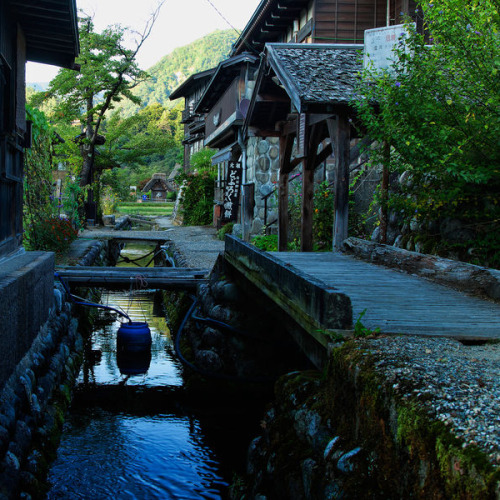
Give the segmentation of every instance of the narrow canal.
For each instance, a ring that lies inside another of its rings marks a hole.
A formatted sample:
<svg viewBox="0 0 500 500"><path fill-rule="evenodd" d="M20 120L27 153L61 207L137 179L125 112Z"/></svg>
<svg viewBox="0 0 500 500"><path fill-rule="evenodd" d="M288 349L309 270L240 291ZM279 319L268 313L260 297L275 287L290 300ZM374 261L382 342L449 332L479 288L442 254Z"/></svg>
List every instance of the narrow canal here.
<svg viewBox="0 0 500 500"><path fill-rule="evenodd" d="M228 497L228 487L235 475L244 471L246 451L251 438L256 435L265 400L246 394L244 386L238 387L236 398L217 394L194 398L184 391L183 368L174 354L173 341L162 312L161 296L153 291L130 292L104 292L101 303L122 309L135 321L146 321L151 329L152 339L151 355L117 360L116 333L122 321L102 310L91 335L86 341L83 365L75 389L70 413L67 417L57 457L51 467L48 478L50 484L49 499L215 499ZM133 258L139 250L133 248L127 257Z"/></svg>

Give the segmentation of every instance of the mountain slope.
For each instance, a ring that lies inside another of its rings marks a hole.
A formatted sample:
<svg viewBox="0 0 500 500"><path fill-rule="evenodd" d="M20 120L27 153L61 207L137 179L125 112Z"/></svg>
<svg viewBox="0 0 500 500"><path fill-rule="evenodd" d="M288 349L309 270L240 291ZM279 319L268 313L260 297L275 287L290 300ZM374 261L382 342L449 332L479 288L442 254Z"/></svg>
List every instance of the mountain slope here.
<svg viewBox="0 0 500 500"><path fill-rule="evenodd" d="M168 98L172 91L185 81L190 75L199 72L215 67L221 61L227 57L238 35L232 30L218 30L185 46L176 49L164 57L147 71L152 77L134 89L133 93L141 99L141 108L156 102L166 107L169 102ZM120 106L126 116L134 113L139 108L128 101Z"/></svg>

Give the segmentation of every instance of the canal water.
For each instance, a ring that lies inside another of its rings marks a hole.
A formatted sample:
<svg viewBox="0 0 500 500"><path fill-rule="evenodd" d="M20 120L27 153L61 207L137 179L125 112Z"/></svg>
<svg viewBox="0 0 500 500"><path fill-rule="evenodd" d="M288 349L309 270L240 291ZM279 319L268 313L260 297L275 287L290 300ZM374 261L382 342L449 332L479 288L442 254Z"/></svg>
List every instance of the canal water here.
<svg viewBox="0 0 500 500"><path fill-rule="evenodd" d="M125 310L133 321L148 321L152 336L151 355L117 359L116 334L122 321L102 310L91 335L86 341L83 365L75 388L74 397L65 425L57 457L51 467L48 478L50 486L48 499L215 499L228 497L228 487L236 475L244 472L246 452L251 438L257 434L265 400L246 393L244 386L238 388L236 397L215 393L193 398L184 389L183 368L174 353L172 336L166 324L159 295L153 291L133 291L129 292L104 292L101 303ZM139 250L132 249L127 256L132 259Z"/></svg>

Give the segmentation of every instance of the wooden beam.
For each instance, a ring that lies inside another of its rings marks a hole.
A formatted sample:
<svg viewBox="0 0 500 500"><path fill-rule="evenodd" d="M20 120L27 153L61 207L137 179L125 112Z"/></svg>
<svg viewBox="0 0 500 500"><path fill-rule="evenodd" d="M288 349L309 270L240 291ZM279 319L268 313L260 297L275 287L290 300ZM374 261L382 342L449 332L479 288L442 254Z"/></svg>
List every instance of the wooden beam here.
<svg viewBox="0 0 500 500"><path fill-rule="evenodd" d="M311 114L309 115L308 116L308 124L311 126L316 124L328 120L326 119L334 118L334 114Z"/></svg>
<svg viewBox="0 0 500 500"><path fill-rule="evenodd" d="M108 289L129 289L133 287L137 288L160 289L195 289L197 284L206 282L209 271L205 269L161 267L125 267L67 266L58 270L58 275L71 286L88 287L100 287Z"/></svg>
<svg viewBox="0 0 500 500"><path fill-rule="evenodd" d="M316 160L314 166L315 169L329 157L333 152L333 147L331 143L330 143L317 155Z"/></svg>
<svg viewBox="0 0 500 500"><path fill-rule="evenodd" d="M317 123L311 127L307 127L306 137L305 138L307 146L308 154L303 164L302 204L301 219L301 251L307 252L313 250L313 225L314 203L314 173L318 155L317 152L319 144L321 141L323 130L323 123Z"/></svg>
<svg viewBox="0 0 500 500"><path fill-rule="evenodd" d="M313 250L313 227L314 197L314 169L308 169L307 166L307 159L303 161L302 186L302 198L301 221L301 252L309 252Z"/></svg>
<svg viewBox="0 0 500 500"><path fill-rule="evenodd" d="M348 236L348 208L349 186L350 143L350 126L347 112L337 115L335 130L335 158L336 168L335 191L335 213L334 226L333 247L338 250L341 249L343 242Z"/></svg>
<svg viewBox="0 0 500 500"><path fill-rule="evenodd" d="M256 102L259 103L264 103L285 102L289 102L289 98L282 95L277 96L270 93L264 94L259 93L259 94L256 98Z"/></svg>
<svg viewBox="0 0 500 500"><path fill-rule="evenodd" d="M248 130L256 137L281 137L281 135L278 131L272 130L264 130L252 127Z"/></svg>
<svg viewBox="0 0 500 500"><path fill-rule="evenodd" d="M373 141L374 140L370 137L368 136L364 136L354 147L351 148L350 155L350 162L352 163L360 154L364 152L365 148L367 148Z"/></svg>
<svg viewBox="0 0 500 500"><path fill-rule="evenodd" d="M285 136L281 136L279 145L280 147L280 153L279 192L278 221L278 251L287 251L289 226L288 219L288 180L289 166L293 143L293 138L290 134Z"/></svg>
<svg viewBox="0 0 500 500"><path fill-rule="evenodd" d="M297 132L297 117L286 122L285 123L281 128L282 135L291 135L295 136Z"/></svg>

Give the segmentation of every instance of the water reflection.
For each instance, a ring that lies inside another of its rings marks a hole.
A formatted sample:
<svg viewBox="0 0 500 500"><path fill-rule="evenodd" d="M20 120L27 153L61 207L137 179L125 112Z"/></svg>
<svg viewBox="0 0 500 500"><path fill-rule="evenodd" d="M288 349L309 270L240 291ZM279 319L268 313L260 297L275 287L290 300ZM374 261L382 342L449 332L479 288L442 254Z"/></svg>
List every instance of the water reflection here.
<svg viewBox="0 0 500 500"><path fill-rule="evenodd" d="M126 358L117 358L116 333L121 324L119 320L110 321L106 316L88 341L85 352L85 360L78 381L71 413L66 423L57 458L50 471L49 480L52 485L48 498L81 499L167 499L222 498L228 484L221 471L220 460L207 444L200 422L182 403L179 391L182 385L181 367L173 355L172 340L163 317L153 316L154 294L142 292L131 299L124 293L111 293L103 300L126 310L134 322L148 320L152 338L151 351ZM133 367L134 363L148 365L148 369L138 375L122 367Z"/></svg>
<svg viewBox="0 0 500 500"><path fill-rule="evenodd" d="M132 378L127 374L121 373L118 365L116 344L117 340L117 332L121 325L122 319L109 320L109 313L105 312L96 328L86 343L84 364L78 382L86 384L115 384L119 383L138 384L149 386L166 385L180 386L182 383L180 362L173 356L173 345L171 336L164 317L157 315L162 309L155 304L155 293L150 291L134 291L131 298L130 293L116 292L108 292L103 295L103 303L111 305L125 311L133 321L142 322L147 321L151 332L152 341L151 348L151 358L155 362L150 364L146 374ZM119 358L119 362L134 363L134 356L127 360ZM137 363L146 363L138 354L136 358ZM161 298L156 296L157 301Z"/></svg>

